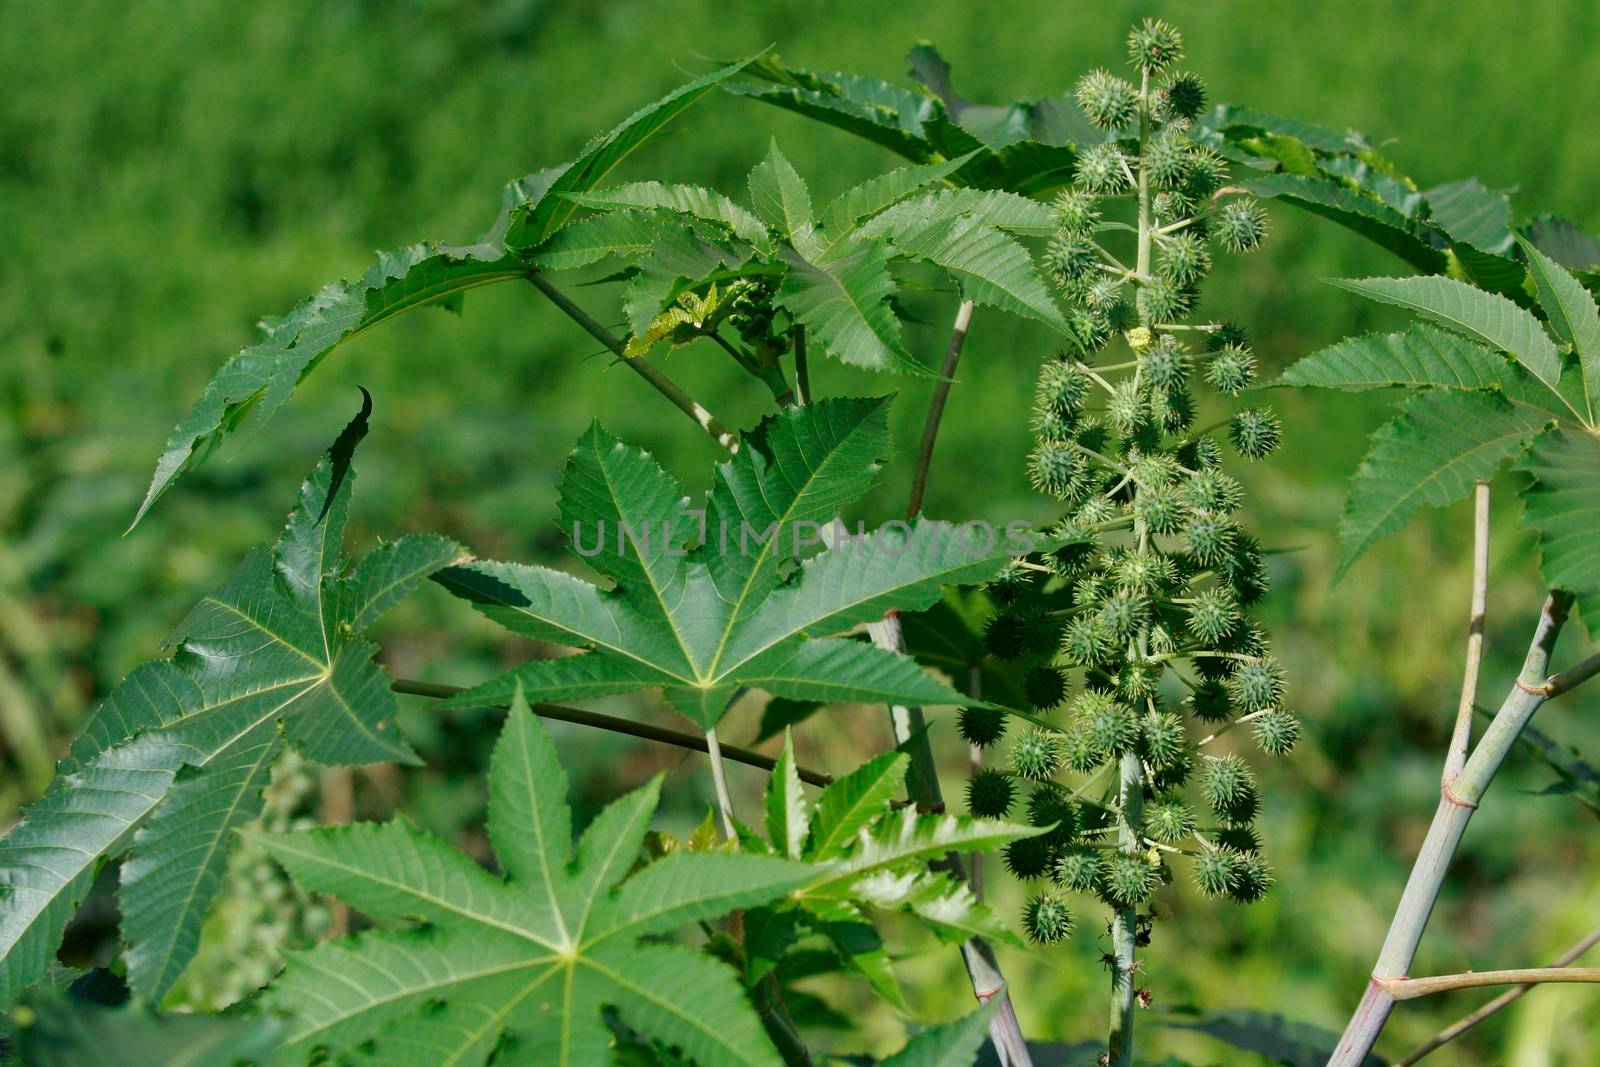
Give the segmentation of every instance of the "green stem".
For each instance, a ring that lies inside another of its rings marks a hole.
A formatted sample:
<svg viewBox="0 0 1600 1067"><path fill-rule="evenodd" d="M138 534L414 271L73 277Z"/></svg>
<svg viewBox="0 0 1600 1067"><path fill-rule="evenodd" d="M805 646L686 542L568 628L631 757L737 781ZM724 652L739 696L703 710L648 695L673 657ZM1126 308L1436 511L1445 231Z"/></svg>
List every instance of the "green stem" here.
<svg viewBox="0 0 1600 1067"><path fill-rule="evenodd" d="M1397 1000L1390 983L1406 977L1451 862L1472 815L1523 728L1542 704L1592 676L1600 667L1600 657L1594 657L1555 677L1547 675L1552 650L1565 622L1573 598L1555 590L1547 598L1520 674L1458 776L1442 785L1440 801L1407 883L1362 1000L1352 1017L1327 1067L1359 1067L1376 1043Z"/></svg>
<svg viewBox="0 0 1600 1067"><path fill-rule="evenodd" d="M1108 1062L1119 1067L1132 1067L1135 1061L1134 1019L1135 1005L1135 975L1139 966L1137 956L1137 908L1125 907L1115 910L1112 926L1112 978ZM1136 753L1128 753L1120 757L1117 822L1119 847L1129 855L1140 852L1139 826L1142 806L1143 766ZM1148 133L1147 103L1150 78L1146 70L1141 79L1139 143L1137 250L1135 272L1140 277L1148 277L1151 257L1151 235L1149 180L1143 159ZM1148 544L1149 532L1142 522L1135 521L1135 534L1142 549ZM1148 632L1139 633L1138 648L1140 656L1148 656ZM1136 355L1135 388L1142 377L1142 355ZM1148 328L1152 323L1142 315L1141 324ZM1140 490L1136 481L1133 489L1136 497Z"/></svg>
<svg viewBox="0 0 1600 1067"><path fill-rule="evenodd" d="M693 751L710 752L705 737L668 729L590 711L558 705L540 703L531 705L532 711L540 717L605 730ZM393 692L439 699L443 699L465 691L464 687L405 679L394 679L391 685ZM771 772L777 763L772 757L748 749L723 745L720 750L725 759ZM805 768L798 768L797 772L802 781L824 788L834 780L831 776Z"/></svg>
<svg viewBox="0 0 1600 1067"><path fill-rule="evenodd" d="M972 300L962 301L958 309L951 336L926 417L906 512L907 520L913 520L921 512L931 463L943 413L969 330L975 305Z"/></svg>
<svg viewBox="0 0 1600 1067"><path fill-rule="evenodd" d="M1409 1067L1432 1052L1511 1004L1534 988L1534 983L1523 983L1503 993L1457 1021L1420 1045L1395 1063L1395 1067ZM1551 967L1564 967L1572 963L1600 941L1600 928L1596 928L1564 952L1552 962Z"/></svg>
<svg viewBox="0 0 1600 1067"><path fill-rule="evenodd" d="M617 356L621 363L638 374L690 418L729 452L738 452L739 439L706 409L656 367L644 359L627 357L623 341L585 312L537 270L530 270L527 276L530 282L564 313Z"/></svg>

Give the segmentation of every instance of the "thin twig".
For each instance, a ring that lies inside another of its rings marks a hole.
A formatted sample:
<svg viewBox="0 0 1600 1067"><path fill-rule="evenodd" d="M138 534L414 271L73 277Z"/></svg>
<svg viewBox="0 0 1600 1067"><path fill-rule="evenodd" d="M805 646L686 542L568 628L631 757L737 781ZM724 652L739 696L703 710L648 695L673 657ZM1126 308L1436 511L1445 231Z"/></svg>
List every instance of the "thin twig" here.
<svg viewBox="0 0 1600 1067"><path fill-rule="evenodd" d="M1522 985L1562 983L1600 984L1600 968L1550 967L1484 971L1418 978L1406 978L1379 980L1396 1000L1406 1000L1461 989L1510 984Z"/></svg>
<svg viewBox="0 0 1600 1067"><path fill-rule="evenodd" d="M921 512L930 467L943 413L968 334L974 307L974 301L966 300L958 308L951 336L926 417L907 507L907 519L913 519Z"/></svg>
<svg viewBox="0 0 1600 1067"><path fill-rule="evenodd" d="M1463 1017L1423 1043L1395 1063L1394 1067L1410 1067L1427 1055L1511 1004L1534 988L1535 983L1524 983L1510 989ZM1551 967L1564 967L1572 963L1600 941L1600 928L1596 928L1553 961Z"/></svg>
<svg viewBox="0 0 1600 1067"><path fill-rule="evenodd" d="M1478 481L1475 491L1473 577L1471 608L1464 674L1455 724L1445 762L1442 781L1447 786L1456 780L1465 766L1470 745L1472 717L1480 678L1485 636L1490 506L1490 489L1488 481Z"/></svg>
<svg viewBox="0 0 1600 1067"><path fill-rule="evenodd" d="M600 713L558 705L540 703L531 705L533 712L543 718L582 725L636 737L685 749L709 753L709 746L705 738L694 734L672 730ZM463 687L396 678L390 686L395 692L439 699L449 697L465 691ZM769 771L775 769L776 759L754 751L729 745L720 745L720 751L724 759ZM801 780L823 788L833 782L832 776L802 767L796 770Z"/></svg>
<svg viewBox="0 0 1600 1067"><path fill-rule="evenodd" d="M530 270L527 276L530 282L560 309L618 357L620 362L637 373L731 453L738 450L738 439L706 409L656 367L644 359L627 357L622 340L585 312L537 270Z"/></svg>

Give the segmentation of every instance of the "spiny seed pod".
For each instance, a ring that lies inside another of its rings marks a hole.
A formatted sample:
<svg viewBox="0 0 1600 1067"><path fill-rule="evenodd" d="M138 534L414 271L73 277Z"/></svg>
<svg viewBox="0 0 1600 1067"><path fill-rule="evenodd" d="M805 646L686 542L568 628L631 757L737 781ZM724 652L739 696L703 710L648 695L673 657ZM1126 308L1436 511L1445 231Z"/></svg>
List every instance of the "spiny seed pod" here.
<svg viewBox="0 0 1600 1067"><path fill-rule="evenodd" d="M1123 704L1107 700L1080 721L1089 741L1097 751L1111 755L1119 755L1124 752L1132 751L1138 742L1140 733L1138 718L1132 710Z"/></svg>
<svg viewBox="0 0 1600 1067"><path fill-rule="evenodd" d="M1236 414L1230 422L1230 437L1237 451L1248 459L1262 459L1276 449L1282 438L1281 426L1276 417L1267 409L1247 409Z"/></svg>
<svg viewBox="0 0 1600 1067"><path fill-rule="evenodd" d="M968 808L973 816L985 818L1002 818L1009 814L1014 798L1014 785L1009 777L991 768L982 768L969 779L967 791Z"/></svg>
<svg viewBox="0 0 1600 1067"><path fill-rule="evenodd" d="M1146 18L1142 24L1129 32L1128 49L1130 63L1136 68L1153 73L1163 71L1183 58L1183 37L1177 29L1160 19Z"/></svg>
<svg viewBox="0 0 1600 1067"><path fill-rule="evenodd" d="M1103 129L1114 130L1130 125L1138 118L1138 92L1131 83L1101 68L1084 74L1075 85L1074 96L1080 108L1091 122Z"/></svg>
<svg viewBox="0 0 1600 1067"><path fill-rule="evenodd" d="M1046 945L1058 943L1070 936L1074 927L1074 921L1065 903L1053 894L1045 893L1033 897L1026 906L1023 918L1023 925L1029 937L1037 943Z"/></svg>
<svg viewBox="0 0 1600 1067"><path fill-rule="evenodd" d="M1119 591L1108 597L1103 603L1098 614L1099 621L1120 641L1125 641L1135 635L1149 618L1149 602L1144 598L1132 593Z"/></svg>
<svg viewBox="0 0 1600 1067"><path fill-rule="evenodd" d="M1133 512L1151 533L1166 534L1177 533L1183 524L1188 510L1181 493L1169 484L1143 490L1133 502Z"/></svg>
<svg viewBox="0 0 1600 1067"><path fill-rule="evenodd" d="M1177 131L1168 130L1148 143L1143 158L1144 166L1152 181L1162 187L1179 187L1184 183L1190 160L1190 141Z"/></svg>
<svg viewBox="0 0 1600 1067"><path fill-rule="evenodd" d="M1225 579L1235 591L1242 605L1248 606L1258 601L1268 590L1270 583L1261 544L1253 537L1241 532L1230 556L1223 562L1222 571Z"/></svg>
<svg viewBox="0 0 1600 1067"><path fill-rule="evenodd" d="M1163 666L1146 660L1126 662L1116 674L1116 688L1119 696L1131 702L1137 703L1156 694Z"/></svg>
<svg viewBox="0 0 1600 1067"><path fill-rule="evenodd" d="M1203 80L1191 73L1177 72L1169 76L1163 88L1167 101L1168 107L1173 115L1188 119L1195 119L1204 107L1206 96L1206 92Z"/></svg>
<svg viewBox="0 0 1600 1067"><path fill-rule="evenodd" d="M1199 593L1187 612L1187 629L1206 646L1212 646L1229 634L1240 618L1237 602L1231 591L1225 588L1214 588Z"/></svg>
<svg viewBox="0 0 1600 1067"><path fill-rule="evenodd" d="M1226 515L1236 511L1242 503L1243 490L1238 481L1216 469L1201 469L1192 476L1186 487L1186 503L1196 510Z"/></svg>
<svg viewBox="0 0 1600 1067"><path fill-rule="evenodd" d="M1160 243L1157 264L1159 274L1181 286L1190 285L1206 275L1211 267L1211 254L1204 240L1193 232L1182 231L1165 237Z"/></svg>
<svg viewBox="0 0 1600 1067"><path fill-rule="evenodd" d="M1289 711L1279 709L1266 712L1263 716L1252 723L1253 731L1257 743L1266 754L1277 756L1287 754L1294 746L1300 734L1301 724L1297 717Z"/></svg>
<svg viewBox="0 0 1600 1067"><path fill-rule="evenodd" d="M1087 459L1074 445L1062 441L1044 440L1036 445L1029 457L1029 479L1035 490L1059 497L1069 496L1075 481L1086 471Z"/></svg>
<svg viewBox="0 0 1600 1067"><path fill-rule="evenodd" d="M1135 380L1129 379L1117 384L1107 402L1106 417L1111 426L1119 435L1128 436L1148 421L1149 413L1145 398L1139 391Z"/></svg>
<svg viewBox="0 0 1600 1067"><path fill-rule="evenodd" d="M1197 145L1192 147L1188 173L1184 191L1198 202L1207 200L1223 184L1227 174L1227 161L1217 153L1206 147Z"/></svg>
<svg viewBox="0 0 1600 1067"><path fill-rule="evenodd" d="M1214 230L1222 244L1228 251L1236 254L1250 251L1259 246L1266 234L1266 215L1253 198L1230 200L1211 218Z"/></svg>
<svg viewBox="0 0 1600 1067"><path fill-rule="evenodd" d="M984 641L986 650L999 660L1010 660L1022 657L1032 640L1030 632L1030 620L1016 612L1001 612L990 617L985 624Z"/></svg>
<svg viewBox="0 0 1600 1067"><path fill-rule="evenodd" d="M1197 888L1207 897L1217 897L1231 892L1238 883L1244 862L1243 855L1225 847L1206 850L1193 864L1192 875Z"/></svg>
<svg viewBox="0 0 1600 1067"><path fill-rule="evenodd" d="M1230 699L1247 713L1275 707L1283 695L1284 677L1282 669L1275 660L1264 659L1259 661L1240 664L1229 677L1227 686Z"/></svg>
<svg viewBox="0 0 1600 1067"><path fill-rule="evenodd" d="M988 748L1003 736L1006 729L1006 717L1004 713L992 708L978 707L966 707L960 711L958 721L958 729L963 739L970 745L981 748Z"/></svg>
<svg viewBox="0 0 1600 1067"><path fill-rule="evenodd" d="M1061 233L1052 239L1045 253L1045 264L1055 275L1059 281L1067 282L1083 278L1096 270L1096 266L1100 261L1094 244L1084 237Z"/></svg>
<svg viewBox="0 0 1600 1067"><path fill-rule="evenodd" d="M1082 525L1093 526L1112 521L1117 513L1116 507L1110 500L1103 496L1093 496L1083 502L1073 519Z"/></svg>
<svg viewBox="0 0 1600 1067"><path fill-rule="evenodd" d="M1074 235L1088 234L1102 218L1095 197L1079 189L1064 189L1056 195L1051 205L1058 231Z"/></svg>
<svg viewBox="0 0 1600 1067"><path fill-rule="evenodd" d="M1151 200L1152 211L1156 217L1164 222L1190 217L1194 214L1198 206L1194 198L1181 189L1159 191Z"/></svg>
<svg viewBox="0 0 1600 1067"><path fill-rule="evenodd" d="M1208 759L1201 773L1200 783L1202 792L1212 809L1221 816L1235 810L1249 799L1254 790L1253 775L1242 759L1234 754L1219 758Z"/></svg>
<svg viewBox="0 0 1600 1067"><path fill-rule="evenodd" d="M1166 766L1152 769L1154 774L1147 783L1151 792L1158 795L1172 792L1181 789L1187 784L1193 769L1195 756L1193 748L1185 747L1177 752L1174 759Z"/></svg>
<svg viewBox="0 0 1600 1067"><path fill-rule="evenodd" d="M1198 563L1208 567L1217 565L1230 552L1236 536L1236 525L1223 516L1206 513L1193 513L1184 528L1184 537L1188 550Z"/></svg>
<svg viewBox="0 0 1600 1067"><path fill-rule="evenodd" d="M1257 854L1242 855L1239 872L1234 884L1230 890L1230 896L1239 902L1249 904L1260 900L1267 894L1274 881L1272 870Z"/></svg>
<svg viewBox="0 0 1600 1067"><path fill-rule="evenodd" d="M1033 573L1021 560L1013 559L1006 564L984 587L992 599L999 603L1006 604L1014 602L1033 586Z"/></svg>
<svg viewBox="0 0 1600 1067"><path fill-rule="evenodd" d="M1217 351L1207 363L1205 373L1206 381L1219 391L1236 396L1255 381L1256 367L1254 355L1248 347L1231 343Z"/></svg>
<svg viewBox="0 0 1600 1067"><path fill-rule="evenodd" d="M1217 833L1216 838L1218 844L1242 854L1254 854L1260 852L1260 840L1254 829L1247 825L1225 827Z"/></svg>
<svg viewBox="0 0 1600 1067"><path fill-rule="evenodd" d="M1158 392L1152 400L1152 412L1163 430L1170 434L1179 434L1193 425L1195 414L1194 401L1187 388L1178 388L1165 392Z"/></svg>
<svg viewBox="0 0 1600 1067"><path fill-rule="evenodd" d="M1062 358L1047 361L1041 365L1035 389L1035 408L1049 410L1065 416L1074 415L1080 411L1091 380L1075 362Z"/></svg>
<svg viewBox="0 0 1600 1067"><path fill-rule="evenodd" d="M1180 468L1174 457L1165 453L1156 452L1139 454L1130 458L1128 468L1135 482L1142 488L1175 483L1180 478Z"/></svg>
<svg viewBox="0 0 1600 1067"><path fill-rule="evenodd" d="M1140 287L1136 295L1135 303L1141 317L1151 321L1164 323L1176 321L1192 308L1193 297L1184 287L1184 283L1163 275L1158 275L1147 284Z"/></svg>
<svg viewBox="0 0 1600 1067"><path fill-rule="evenodd" d="M1151 838L1169 844L1187 837L1196 830L1198 823L1195 813L1188 805L1176 800L1160 804L1146 810L1144 820L1144 828Z"/></svg>
<svg viewBox="0 0 1600 1067"><path fill-rule="evenodd" d="M1171 335L1162 335L1144 357L1144 375L1152 386L1161 390L1171 390L1182 387L1186 383L1188 367L1186 354L1181 345Z"/></svg>
<svg viewBox="0 0 1600 1067"><path fill-rule="evenodd" d="M1023 680L1024 694L1030 705L1036 709L1049 710L1059 705L1066 696L1067 684L1065 673L1056 667L1044 665L1031 668L1025 675Z"/></svg>
<svg viewBox="0 0 1600 1067"><path fill-rule="evenodd" d="M1035 727L1017 739L1011 750L1012 769L1017 776L1036 781L1050 779L1060 767L1061 759L1060 743L1057 735Z"/></svg>
<svg viewBox="0 0 1600 1067"><path fill-rule="evenodd" d="M1142 723L1142 753L1146 761L1154 768L1163 768L1175 762L1187 746L1187 738L1181 719L1176 715L1165 711L1146 715Z"/></svg>
<svg viewBox="0 0 1600 1067"><path fill-rule="evenodd" d="M1104 142L1091 145L1083 150L1078 158L1075 178L1081 189L1093 194L1104 195L1119 193L1130 187L1128 175L1128 164L1115 143Z"/></svg>
<svg viewBox="0 0 1600 1067"><path fill-rule="evenodd" d="M1053 846L1060 847L1069 843L1076 835L1078 828L1077 810L1071 801L1069 792L1060 784L1053 782L1040 782L1029 796L1027 808L1030 825L1054 828L1045 836Z"/></svg>
<svg viewBox="0 0 1600 1067"><path fill-rule="evenodd" d="M1137 550L1121 555L1111 566L1111 576L1117 590L1138 597L1150 597L1173 586L1177 580L1176 568L1171 559L1154 551ZM1162 532L1152 525L1152 532ZM1141 494L1141 502L1146 494ZM1157 495L1151 491L1150 496Z"/></svg>
<svg viewBox="0 0 1600 1067"><path fill-rule="evenodd" d="M1121 306L1122 283L1118 278L1107 277L1096 281L1083 290L1082 301L1090 311L1108 314Z"/></svg>
<svg viewBox="0 0 1600 1067"><path fill-rule="evenodd" d="M1103 870L1102 857L1098 851L1088 848L1070 848L1062 851L1055 861L1052 877L1056 884L1065 889L1078 892L1093 892L1097 889Z"/></svg>
<svg viewBox="0 0 1600 1067"><path fill-rule="evenodd" d="M1094 740L1082 725L1074 725L1063 734L1061 747L1064 766L1071 770L1080 773L1087 773L1097 768L1105 762L1106 753L1095 745Z"/></svg>
<svg viewBox="0 0 1600 1067"><path fill-rule="evenodd" d="M1156 871L1142 857L1120 854L1111 858L1103 879L1102 892L1107 902L1117 907L1133 907L1145 901L1155 890L1158 878Z"/></svg>
<svg viewBox="0 0 1600 1067"><path fill-rule="evenodd" d="M1053 848L1041 837L1034 836L1015 840L1007 845L1004 851L1004 861L1007 868L1015 877L1024 880L1034 879L1049 873L1053 863Z"/></svg>
<svg viewBox="0 0 1600 1067"><path fill-rule="evenodd" d="M1078 339L1085 351L1096 352L1105 347L1115 329L1113 322L1107 314L1085 307L1074 307L1068 315L1068 324L1074 336Z"/></svg>

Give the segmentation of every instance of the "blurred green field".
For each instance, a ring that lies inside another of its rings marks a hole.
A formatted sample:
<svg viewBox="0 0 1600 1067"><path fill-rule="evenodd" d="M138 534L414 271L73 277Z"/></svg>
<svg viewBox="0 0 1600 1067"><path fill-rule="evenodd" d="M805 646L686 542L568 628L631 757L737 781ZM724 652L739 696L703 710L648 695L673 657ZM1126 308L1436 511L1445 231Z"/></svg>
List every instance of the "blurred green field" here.
<svg viewBox="0 0 1600 1067"><path fill-rule="evenodd" d="M1061 92L1087 66L1121 63L1123 32L1137 14L1176 20L1215 98L1363 132L1424 185L1474 175L1513 194L1520 216L1549 210L1600 229L1600 145L1589 125L1600 109L1600 7L1588 2L1100 3L907 4L470 1L278 0L268 3L9 0L0 5L0 229L11 248L0 271L0 826L44 785L41 776L94 699L156 648L187 606L278 525L299 480L370 388L376 400L373 432L360 455L355 537L438 529L491 556L549 560L559 548L554 489L567 448L592 417L654 452L693 489L706 485L715 447L527 288L472 293L461 317L425 311L343 347L255 440L185 479L128 538L122 537L168 429L262 314L277 314L325 282L364 271L371 251L427 238L467 241L486 228L504 180L571 157L586 139L717 59L775 46L790 62L902 79L904 50L923 37L939 43L967 97L999 101ZM1436 798L1438 760L1453 712L1468 598L1467 512L1460 506L1413 525L1330 588L1343 486L1388 405L1384 397L1281 396L1288 446L1245 474L1261 539L1282 549L1264 619L1286 662L1308 735L1291 760L1266 770L1264 836L1281 885L1265 904L1246 910L1177 898L1145 964L1160 1007L1258 1007L1338 1029L1357 996ZM1578 938L1600 908L1594 816L1567 797L1536 797L1550 776L1518 754L1471 831L1418 963L1419 973L1534 964ZM1269 372L1347 333L1400 322L1317 278L1405 271L1385 253L1307 215L1277 207L1268 248L1217 270L1208 300L1251 327ZM944 427L927 512L1046 516L1023 476L1027 403L1043 333L980 310ZM823 198L892 164L886 153L775 110L719 93L628 163L625 173L739 189L773 136ZM481 803L471 769L483 763L494 723L433 717L419 703L408 723L434 767L411 781L358 777L358 811L380 816L400 800L423 821L471 837ZM1427 1062L1540 1067L1597 1063L1600 1000L1582 986L1543 989ZM385 658L397 675L471 681L521 653L432 590L386 620ZM1095 920L1064 951L1006 958L1029 1033L1068 1041L1099 1036L1105 1003ZM1541 596L1528 543L1514 531L1514 479L1499 490L1486 700L1511 679ZM559 734L591 806L663 767L678 767L676 821L699 820L700 763L573 728ZM825 365L813 371L819 393L900 391L894 420L902 451L862 516L872 522L898 512L929 386ZM670 372L730 424L751 425L764 410L764 391L707 344L664 358ZM878 709L852 708L813 720L799 740L804 763L836 772L888 737ZM955 955L907 934L913 1003L922 1018L949 1018L967 1006ZM1484 998L1463 993L1402 1006L1382 1047L1398 1054ZM1592 693L1540 713L1543 728L1594 753ZM1226 1065L1250 1059L1200 1036L1152 1028L1146 1045ZM909 328L908 344L929 362L942 347L951 300L936 293L917 305L937 325ZM876 1010L849 1047L893 1048L902 1022ZM935 735L957 790L965 756L946 722ZM600 318L620 319L613 287L575 290ZM743 707L723 733L742 742L755 732L755 713ZM735 771L745 806L761 779ZM613 709L668 718L634 700Z"/></svg>

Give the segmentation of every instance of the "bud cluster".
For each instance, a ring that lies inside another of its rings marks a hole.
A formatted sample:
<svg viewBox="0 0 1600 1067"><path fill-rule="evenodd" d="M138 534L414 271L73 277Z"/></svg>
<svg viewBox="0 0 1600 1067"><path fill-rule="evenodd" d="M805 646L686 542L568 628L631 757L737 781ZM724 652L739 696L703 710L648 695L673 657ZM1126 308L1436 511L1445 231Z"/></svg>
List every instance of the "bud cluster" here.
<svg viewBox="0 0 1600 1067"><path fill-rule="evenodd" d="M1035 941L1056 942L1072 929L1065 894L1092 894L1115 910L1137 909L1174 876L1170 864L1184 859L1200 891L1249 903L1262 897L1273 880L1252 826L1262 806L1254 774L1243 758L1209 746L1242 725L1265 754L1282 755L1295 745L1300 723L1284 705L1284 677L1248 610L1267 592L1262 546L1238 521L1243 488L1224 468L1224 438L1241 457L1258 460L1276 449L1282 428L1268 408L1251 407L1214 426L1195 429L1197 389L1237 396L1255 380L1255 360L1243 330L1229 322L1190 322L1215 254L1249 251L1264 237L1264 215L1254 200L1227 187L1227 161L1190 135L1206 94L1198 77L1171 69L1182 56L1181 34L1151 19L1131 32L1128 49L1138 83L1098 69L1079 80L1074 99L1107 139L1082 149L1074 183L1053 201L1057 227L1045 257L1078 344L1041 365L1033 399L1029 481L1063 505L1062 548L1009 566L988 588L997 606L984 635L989 654L1015 665L1031 724L1011 723L1007 769L985 768L973 776L968 797L973 814L1002 817L1021 804L1032 822L1056 829L1009 846L1005 864L1020 879L1048 878L1054 885L1027 904L1023 924ZM968 742L986 748L1002 743L1008 723L1000 714L970 708L960 720ZM1107 245L1120 236L1135 247L1121 258Z"/></svg>

